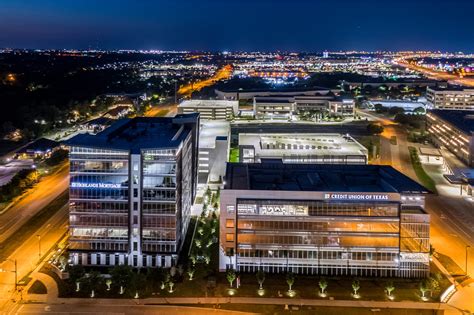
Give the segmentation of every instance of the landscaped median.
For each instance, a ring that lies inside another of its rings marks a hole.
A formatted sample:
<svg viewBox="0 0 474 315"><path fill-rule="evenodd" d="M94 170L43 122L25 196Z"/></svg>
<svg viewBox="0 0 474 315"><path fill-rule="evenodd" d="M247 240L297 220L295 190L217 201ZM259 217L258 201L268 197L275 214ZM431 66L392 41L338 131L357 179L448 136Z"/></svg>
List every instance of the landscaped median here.
<svg viewBox="0 0 474 315"><path fill-rule="evenodd" d="M427 188L434 193L438 193L437 192L436 186L434 180L429 176L423 168L423 167L419 158L417 149L414 147L409 146L408 149L409 149L410 157L414 170L418 178L422 185L423 185Z"/></svg>

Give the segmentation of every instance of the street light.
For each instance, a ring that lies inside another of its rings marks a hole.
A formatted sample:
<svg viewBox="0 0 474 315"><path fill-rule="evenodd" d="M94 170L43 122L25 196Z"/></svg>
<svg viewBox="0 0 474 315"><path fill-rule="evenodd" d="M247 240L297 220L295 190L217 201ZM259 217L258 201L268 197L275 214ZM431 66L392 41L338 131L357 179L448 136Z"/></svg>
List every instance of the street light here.
<svg viewBox="0 0 474 315"><path fill-rule="evenodd" d="M41 260L41 235L36 235L36 236L38 239L38 252L39 260Z"/></svg>
<svg viewBox="0 0 474 315"><path fill-rule="evenodd" d="M15 275L15 291L17 291L18 283L17 274L18 276L17 267L17 261L15 258L14 260L10 259L7 258L6 260L14 263L14 265L15 269L12 271L1 269L0 268L0 272L13 272Z"/></svg>
<svg viewBox="0 0 474 315"><path fill-rule="evenodd" d="M468 274L468 250L471 246L470 245L466 245L465 252L465 267L466 277Z"/></svg>

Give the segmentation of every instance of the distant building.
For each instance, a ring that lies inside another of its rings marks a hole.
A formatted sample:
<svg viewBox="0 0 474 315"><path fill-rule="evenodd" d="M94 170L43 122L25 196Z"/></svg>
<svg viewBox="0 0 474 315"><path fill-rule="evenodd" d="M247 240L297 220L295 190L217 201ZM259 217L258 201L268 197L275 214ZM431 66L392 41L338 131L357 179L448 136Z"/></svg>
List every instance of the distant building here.
<svg viewBox="0 0 474 315"><path fill-rule="evenodd" d="M186 100L178 105L178 112L183 114L194 113L200 113L200 118L203 120L229 120L238 115L238 108L239 104L238 101L220 100Z"/></svg>
<svg viewBox="0 0 474 315"><path fill-rule="evenodd" d="M119 104L121 105L116 105L105 113L103 117L116 120L125 117L130 113L133 111L133 105L131 104Z"/></svg>
<svg viewBox="0 0 474 315"><path fill-rule="evenodd" d="M432 87L428 87L426 92L426 96L428 103L428 108L433 109L439 109L462 110L474 110L474 88L452 87L448 87L434 86Z"/></svg>
<svg viewBox="0 0 474 315"><path fill-rule="evenodd" d="M56 141L50 139L44 138L40 138L21 148L16 152L16 156L21 159L47 158L56 150L60 148L60 143Z"/></svg>
<svg viewBox="0 0 474 315"><path fill-rule="evenodd" d="M176 263L190 222L191 207L195 197L197 185L199 114L191 114L172 117L140 117L120 120L96 135L79 134L65 142L70 148L70 243L69 250L72 263L76 265L88 265L111 266L125 264L137 267L170 267Z"/></svg>
<svg viewBox="0 0 474 315"><path fill-rule="evenodd" d="M474 111L458 110L448 110L436 109L428 112L426 122L426 130L430 133L432 141L439 146L444 146L461 160L469 166L474 167Z"/></svg>
<svg viewBox="0 0 474 315"><path fill-rule="evenodd" d="M239 156L240 162L249 163L257 163L262 161L262 159L280 159L285 163L309 163L332 164L367 164L368 154L368 150L349 135L330 134L253 134L241 133L239 136Z"/></svg>
<svg viewBox="0 0 474 315"><path fill-rule="evenodd" d="M423 98L421 98L416 101L404 100L370 100L365 103L365 105L369 108L375 108L375 105L379 104L384 107L388 108L397 107L401 108L405 111L408 112L412 112L416 109L420 108L425 112L426 112L427 100Z"/></svg>
<svg viewBox="0 0 474 315"><path fill-rule="evenodd" d="M325 95L331 92L336 93L340 92L340 89L332 89L321 87L315 87L311 88L305 89L300 88L288 89L250 89L246 90L242 89L234 90L221 90L215 89L215 93L219 99L230 100L251 100L255 97L262 96L304 96Z"/></svg>
<svg viewBox="0 0 474 315"><path fill-rule="evenodd" d="M260 119L264 118L273 119L288 119L295 115L307 112L321 112L319 113L335 117L342 117L353 116L355 105L353 99L345 99L330 93L323 95L305 96L301 95L289 96L284 95L262 96L254 97L253 102L255 117Z"/></svg>
<svg viewBox="0 0 474 315"><path fill-rule="evenodd" d="M230 267L240 272L254 272L261 270L271 273L285 273L289 271L302 274L333 275L421 278L429 276L430 216L424 210L426 189L390 166L368 165L340 165L288 164L271 162L259 164L228 163L224 188L221 192L220 203L220 249L219 268L221 272Z"/></svg>

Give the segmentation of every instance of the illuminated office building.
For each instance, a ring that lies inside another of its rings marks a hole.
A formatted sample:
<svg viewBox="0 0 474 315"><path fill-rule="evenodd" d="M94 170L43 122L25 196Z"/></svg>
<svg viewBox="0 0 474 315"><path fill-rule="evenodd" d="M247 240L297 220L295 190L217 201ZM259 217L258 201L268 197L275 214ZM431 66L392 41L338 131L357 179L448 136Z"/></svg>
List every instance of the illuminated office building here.
<svg viewBox="0 0 474 315"><path fill-rule="evenodd" d="M261 269L271 273L291 272L304 274L367 276L417 278L429 275L429 233L430 217L424 210L425 188L389 166L367 165L343 165L287 164L275 162L264 162L259 164L241 163L228 163L224 189L220 193L220 271L233 268L241 272L254 272Z"/></svg>
<svg viewBox="0 0 474 315"><path fill-rule="evenodd" d="M430 110L426 116L426 128L431 136L431 140L438 146L443 146L457 156L461 160L469 166L474 167L474 111L460 110Z"/></svg>
<svg viewBox="0 0 474 315"><path fill-rule="evenodd" d="M74 264L110 266L124 264L139 267L168 267L175 264L186 234L196 187L199 114L190 114L168 117L123 119L96 135L80 134L67 141L70 151L70 256Z"/></svg>

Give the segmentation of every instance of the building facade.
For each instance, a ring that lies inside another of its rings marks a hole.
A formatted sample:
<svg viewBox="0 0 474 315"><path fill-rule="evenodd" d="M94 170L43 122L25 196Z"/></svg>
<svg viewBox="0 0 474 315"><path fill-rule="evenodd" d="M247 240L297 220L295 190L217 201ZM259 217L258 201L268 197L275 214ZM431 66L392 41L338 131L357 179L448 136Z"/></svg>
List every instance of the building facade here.
<svg viewBox="0 0 474 315"><path fill-rule="evenodd" d="M232 268L242 272L253 272L260 270L272 273L294 272L302 274L401 277L411 278L426 277L429 273L429 231L430 217L424 210L424 195L428 192L423 187L389 166L363 165L314 165L269 163L255 164L229 163L227 168L226 183L220 199L220 271Z"/></svg>
<svg viewBox="0 0 474 315"><path fill-rule="evenodd" d="M349 117L354 115L355 104L353 99L344 99L331 94L326 95L308 96L301 95L297 96L286 96L282 95L278 96L262 96L254 97L253 101L254 113L255 117L259 119L291 119L294 115L298 115L307 112L318 112L322 115L327 115L335 117Z"/></svg>
<svg viewBox="0 0 474 315"><path fill-rule="evenodd" d="M74 264L108 266L126 264L136 267L170 267L176 263L189 224L191 208L195 195L196 187L199 114L179 115L173 118L148 118L142 117L121 120L96 135L80 134L67 141L70 151L70 258Z"/></svg>
<svg viewBox="0 0 474 315"><path fill-rule="evenodd" d="M439 109L429 111L426 116L426 128L431 137L432 142L438 146L442 146L445 147L467 165L473 167L474 165L474 111L456 110L443 110Z"/></svg>
<svg viewBox="0 0 474 315"><path fill-rule="evenodd" d="M444 87L435 86L431 87L427 87L426 95L427 103L428 108L433 109L439 109L462 110L474 110L474 88L452 87Z"/></svg>
<svg viewBox="0 0 474 315"><path fill-rule="evenodd" d="M238 101L220 100L186 100L178 105L178 112L182 114L196 113L200 113L201 120L229 120L238 115Z"/></svg>

